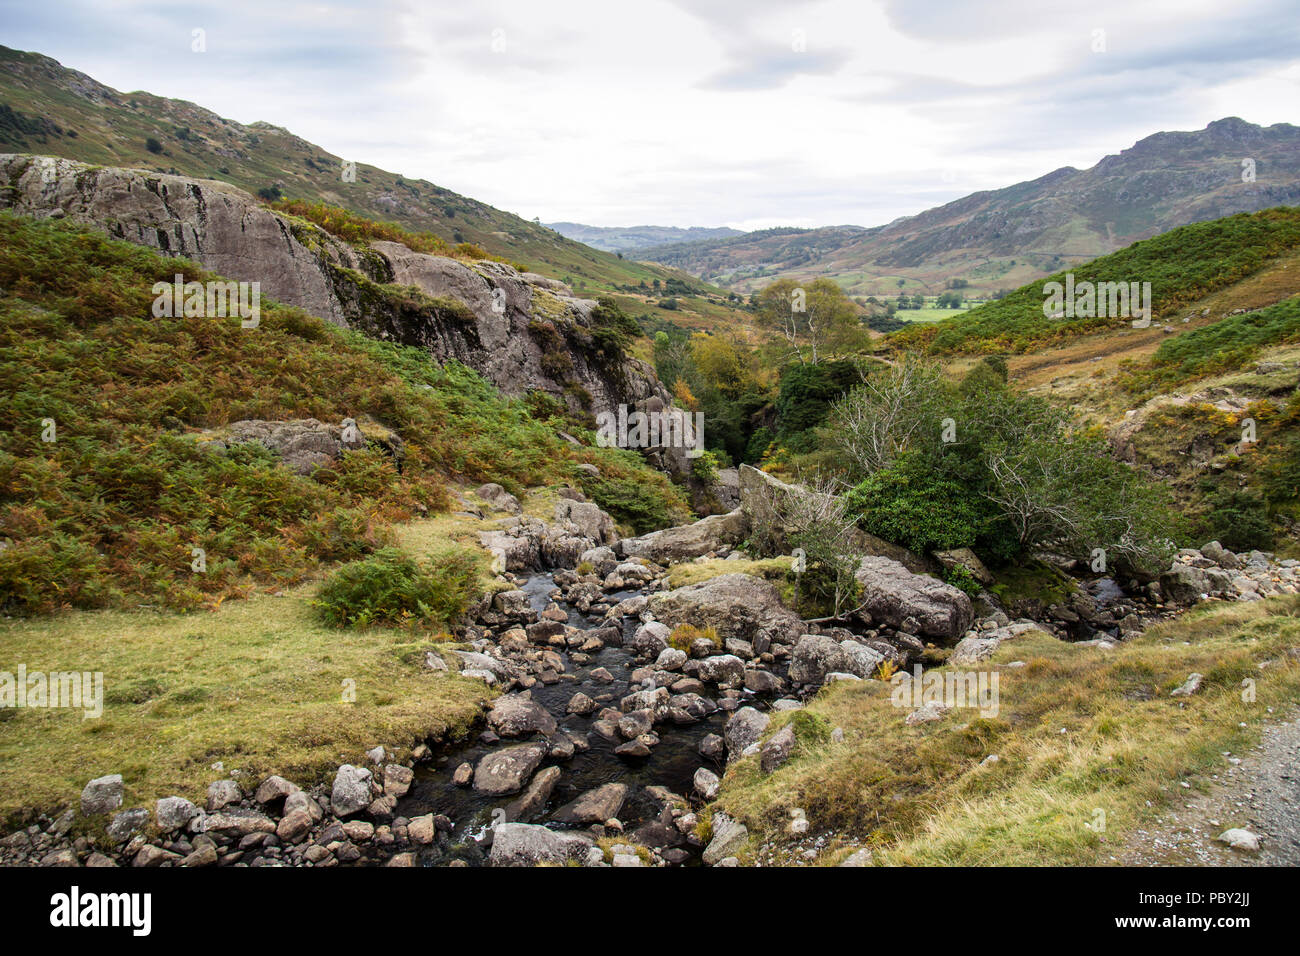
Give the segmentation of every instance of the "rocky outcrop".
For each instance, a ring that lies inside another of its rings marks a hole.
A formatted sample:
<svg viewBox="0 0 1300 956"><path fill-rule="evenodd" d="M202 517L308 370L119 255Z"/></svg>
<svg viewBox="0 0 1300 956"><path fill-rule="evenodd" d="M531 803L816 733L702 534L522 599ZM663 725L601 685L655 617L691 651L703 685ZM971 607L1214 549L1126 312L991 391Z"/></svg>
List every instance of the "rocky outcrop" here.
<svg viewBox="0 0 1300 956"><path fill-rule="evenodd" d="M618 543L617 552L624 557L640 557L664 565L690 560L738 544L744 539L749 527L747 517L742 510L738 509L727 514L709 516L691 524L664 529L634 538L624 539Z"/></svg>
<svg viewBox="0 0 1300 956"><path fill-rule="evenodd" d="M958 589L927 575L914 574L901 564L886 557L869 556L864 558L854 576L862 589L863 609L875 620L909 633L945 640L956 640L964 634L973 619L973 609L969 597Z"/></svg>
<svg viewBox="0 0 1300 956"><path fill-rule="evenodd" d="M782 604L778 591L771 583L745 574L727 574L704 582L653 595L649 602L649 609L656 619L670 626L690 624L700 628L713 627L721 639L736 638L750 643L759 654L772 642L791 643L798 636L801 626L800 618Z"/></svg>
<svg viewBox="0 0 1300 956"><path fill-rule="evenodd" d="M221 182L19 154L0 154L0 204L24 216L65 218L168 255L190 259L230 279L259 283L262 295L372 336L422 348L440 360L454 359L477 370L509 396L544 391L579 412L652 399L670 406L669 395L647 364L631 358L611 361L592 336L594 302L574 296L568 286L492 261L467 262L416 252L396 242L378 242L352 247L308 222L271 211L243 190Z"/></svg>

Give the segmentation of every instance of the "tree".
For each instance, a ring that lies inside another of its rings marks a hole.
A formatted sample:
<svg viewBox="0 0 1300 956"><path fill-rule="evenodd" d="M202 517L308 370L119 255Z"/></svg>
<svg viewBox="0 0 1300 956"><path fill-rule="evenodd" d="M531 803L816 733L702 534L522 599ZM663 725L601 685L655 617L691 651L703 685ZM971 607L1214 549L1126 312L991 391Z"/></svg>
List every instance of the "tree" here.
<svg viewBox="0 0 1300 956"><path fill-rule="evenodd" d="M792 279L780 279L767 286L758 296L758 315L761 321L780 332L788 343L791 355L806 363L817 363L828 346L848 340L861 333L856 307L838 284L827 278L801 284Z"/></svg>
<svg viewBox="0 0 1300 956"><path fill-rule="evenodd" d="M902 451L914 444L925 430L932 430L937 437L943 415L938 414L936 402L943 390L943 377L937 365L924 363L908 356L880 372L866 375L862 384L856 387L832 409L828 423L833 446L844 454L856 476L865 477L891 464Z"/></svg>
<svg viewBox="0 0 1300 956"><path fill-rule="evenodd" d="M148 137L145 142L146 148L150 153L157 154L161 154L163 151L163 147L160 141L154 137Z"/></svg>

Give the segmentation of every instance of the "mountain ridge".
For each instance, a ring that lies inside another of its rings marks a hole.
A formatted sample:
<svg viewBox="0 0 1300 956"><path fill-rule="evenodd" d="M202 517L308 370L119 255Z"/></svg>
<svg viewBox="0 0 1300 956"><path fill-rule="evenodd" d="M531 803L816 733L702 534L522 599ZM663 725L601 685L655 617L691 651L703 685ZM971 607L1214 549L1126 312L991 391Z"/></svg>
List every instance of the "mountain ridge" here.
<svg viewBox="0 0 1300 956"><path fill-rule="evenodd" d="M774 277L833 277L854 294L886 294L899 289L939 291L952 279L963 279L973 291L988 293L1018 286L1070 264L1086 261L1180 225L1278 206L1300 204L1300 127L1282 123L1264 127L1228 116L1195 131L1161 131L1153 134L1083 170L1063 166L1032 180L970 194L946 204L854 234L841 227L824 227L785 234L750 233L751 241L698 241L643 250L641 258L675 266L738 291L751 291ZM1250 160L1254 179L1246 181L1243 160Z"/></svg>

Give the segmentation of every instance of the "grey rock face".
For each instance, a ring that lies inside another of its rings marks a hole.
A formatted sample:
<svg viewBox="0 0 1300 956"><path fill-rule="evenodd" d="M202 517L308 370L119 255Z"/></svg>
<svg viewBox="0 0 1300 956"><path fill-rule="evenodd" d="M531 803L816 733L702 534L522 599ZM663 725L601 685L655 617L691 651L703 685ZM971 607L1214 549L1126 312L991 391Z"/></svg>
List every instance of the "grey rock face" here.
<svg viewBox="0 0 1300 956"><path fill-rule="evenodd" d="M219 182L55 159L56 182L45 183L41 164L28 155L0 154L0 184L9 187L0 203L20 214L41 218L57 215L96 228L111 236L199 262L211 270L238 281L259 282L262 295L301 308L336 325L356 327L368 334L428 350L437 360L455 359L477 370L510 396L543 390L578 411L583 401L565 385L578 385L590 395L592 409L607 409L652 398L667 403L670 397L649 366L630 357L614 364L600 352L590 333L595 302L575 297L566 285L524 274L503 263L482 261L471 264L413 251L395 242L372 242L364 254L316 227L277 214L237 187ZM380 285L414 286L434 300L426 309L385 303L338 269L353 271ZM551 377L542 358L553 351L567 354L571 367L564 382Z"/></svg>
<svg viewBox="0 0 1300 956"><path fill-rule="evenodd" d="M618 543L617 550L622 557L640 557L662 564L681 562L705 555L724 546L733 546L743 541L748 530L748 520L743 511L738 509L726 514L709 516L694 523L665 529L634 538L624 539Z"/></svg>
<svg viewBox="0 0 1300 956"><path fill-rule="evenodd" d="M968 629L973 618L973 610L969 597L958 589L927 575L915 574L898 562L885 557L869 556L863 558L855 576L862 589L864 609L873 619L901 629L905 620L912 619L918 624L915 633L944 640L956 640Z"/></svg>
<svg viewBox="0 0 1300 956"><path fill-rule="evenodd" d="M781 603L779 592L771 583L745 574L726 574L702 583L655 594L650 598L649 608L658 620L670 626L686 623L702 628L713 626L721 639L736 638L748 641L758 649L764 641L792 642L800 630L800 618Z"/></svg>

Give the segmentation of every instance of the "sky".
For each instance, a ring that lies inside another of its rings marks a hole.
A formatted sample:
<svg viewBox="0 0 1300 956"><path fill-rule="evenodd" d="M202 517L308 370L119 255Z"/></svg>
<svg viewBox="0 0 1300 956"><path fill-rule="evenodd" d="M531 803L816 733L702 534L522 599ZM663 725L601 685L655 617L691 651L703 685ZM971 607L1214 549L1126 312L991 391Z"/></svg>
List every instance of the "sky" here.
<svg viewBox="0 0 1300 956"><path fill-rule="evenodd" d="M192 101L242 123L261 120L282 126L340 156L432 182L529 219L603 225L768 226L879 225L975 192L1033 179L1063 166L1085 168L1156 131L1197 129L1228 115L1264 125L1300 122L1300 2L1296 0L828 0L615 0L518 0L316 3L232 0L193 4L140 0L0 1L0 44L40 52L124 92L140 90Z"/></svg>

